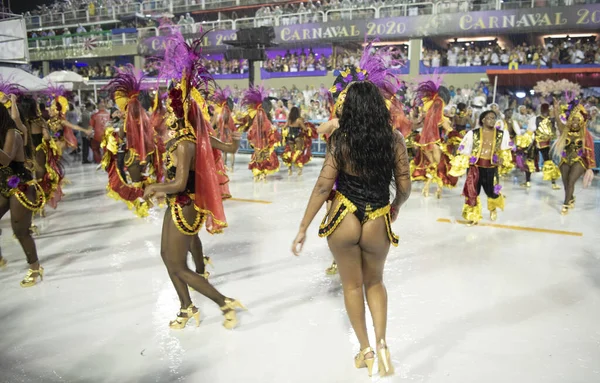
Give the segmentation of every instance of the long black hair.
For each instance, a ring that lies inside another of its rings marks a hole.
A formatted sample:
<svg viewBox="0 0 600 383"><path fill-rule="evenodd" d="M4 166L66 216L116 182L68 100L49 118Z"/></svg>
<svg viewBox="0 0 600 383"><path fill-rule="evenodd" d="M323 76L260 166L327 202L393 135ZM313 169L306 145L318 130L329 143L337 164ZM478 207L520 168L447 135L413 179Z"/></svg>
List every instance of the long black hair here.
<svg viewBox="0 0 600 383"><path fill-rule="evenodd" d="M4 105L0 105L0 148L4 148L7 133L11 129L18 129L8 110Z"/></svg>
<svg viewBox="0 0 600 383"><path fill-rule="evenodd" d="M291 123L295 122L299 117L300 119L300 111L298 107L295 106L290 109L290 110L288 118L288 122Z"/></svg>
<svg viewBox="0 0 600 383"><path fill-rule="evenodd" d="M350 85L343 105L343 109L338 128L332 135L331 148L333 156L339 170L348 171L359 177L366 183L378 189L389 188L393 177L395 165L395 139L390 114L380 90L373 84L369 82L357 82Z"/></svg>
<svg viewBox="0 0 600 383"><path fill-rule="evenodd" d="M19 99L19 108L21 116L22 121L26 123L31 120L35 119L38 115L38 105L34 98L30 96L24 96Z"/></svg>

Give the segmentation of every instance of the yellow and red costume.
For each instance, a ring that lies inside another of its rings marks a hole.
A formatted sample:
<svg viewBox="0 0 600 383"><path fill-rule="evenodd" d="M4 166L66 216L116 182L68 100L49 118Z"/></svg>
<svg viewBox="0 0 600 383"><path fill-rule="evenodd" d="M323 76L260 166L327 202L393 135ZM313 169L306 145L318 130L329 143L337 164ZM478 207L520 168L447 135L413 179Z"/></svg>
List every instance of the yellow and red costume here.
<svg viewBox="0 0 600 383"><path fill-rule="evenodd" d="M271 106L267 93L263 87L258 86L247 89L245 92L242 101L242 105L248 108L248 114L250 125L247 134L247 138L254 150L248 167L252 171L255 178L265 178L267 175L279 172L279 160L275 149L280 145L281 140L281 136L276 126L272 124L269 114Z"/></svg>
<svg viewBox="0 0 600 383"><path fill-rule="evenodd" d="M65 173L61 162L62 154L62 147L77 147L77 140L72 130L62 123L66 120L65 115L69 108L68 101L65 96L65 89L62 87L51 87L47 92L51 95L53 99L50 106L50 118L47 122L50 131L51 137L48 141L44 140L41 147L36 148L36 150L43 150L46 156L46 171L40 183L40 185L44 191L47 203L55 209L64 195L62 191L62 186L65 181Z"/></svg>
<svg viewBox="0 0 600 383"><path fill-rule="evenodd" d="M318 138L318 134L315 125L311 123L304 123L305 129L298 127L293 127L285 126L282 131L283 142L285 142L285 148L282 157L283 162L290 168L294 166L301 168L312 160L312 140Z"/></svg>
<svg viewBox="0 0 600 383"><path fill-rule="evenodd" d="M440 191L442 186L452 188L456 186L458 178L450 174L451 168L451 160L453 156L453 146L459 142L460 133L449 130L444 139L443 126L450 127L450 122L443 114L449 94L446 88L433 81L429 80L421 83L417 91L418 96L423 102L423 112L425 116L422 130L418 139L414 144L416 151L414 159L410 163L412 181L421 180L426 181L426 189L431 181L436 182ZM436 146L441 150L440 163L431 163L424 152L433 152Z"/></svg>
<svg viewBox="0 0 600 383"><path fill-rule="evenodd" d="M225 143L232 143L232 133L236 131L236 126L233 113L232 114L233 101L231 97L231 92L227 86L225 89L216 89L213 96L213 100L215 103L215 110L214 110L216 121L215 127L217 131L212 134L217 134L219 139ZM231 195L229 187L229 178L227 174L227 170L224 164L223 155L220 151L215 151L217 172L219 179L219 183L221 187L223 200L231 198Z"/></svg>
<svg viewBox="0 0 600 383"><path fill-rule="evenodd" d="M122 125L106 129L101 145L104 150L104 154L101 164L108 174L107 190L109 197L125 202L128 207L141 217L148 216L148 205L142 198L145 185L163 180L163 162L164 146L161 138L155 131L151 123L150 118L139 101L139 96L144 76L130 65L117 72L116 76L105 88L114 96L115 103L124 116ZM140 179L135 179L128 177L126 168L135 165L144 170ZM124 162L125 168L120 168L118 158L120 149L124 151Z"/></svg>

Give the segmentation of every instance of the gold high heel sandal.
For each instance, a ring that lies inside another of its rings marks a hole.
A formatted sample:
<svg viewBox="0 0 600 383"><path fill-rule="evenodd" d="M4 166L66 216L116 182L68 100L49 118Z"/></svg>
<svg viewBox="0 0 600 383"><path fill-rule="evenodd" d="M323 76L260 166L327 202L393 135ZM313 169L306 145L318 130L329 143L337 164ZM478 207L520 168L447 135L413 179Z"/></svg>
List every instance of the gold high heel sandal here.
<svg viewBox="0 0 600 383"><path fill-rule="evenodd" d="M437 199L441 199L442 197L442 189L440 188L439 187L436 191L436 197Z"/></svg>
<svg viewBox="0 0 600 383"><path fill-rule="evenodd" d="M375 359L375 355L374 351L371 347L367 347L358 353L355 357L355 366L357 369L366 368L368 369L368 374L371 378L374 363ZM370 358L366 358L366 355L370 353L374 353Z"/></svg>
<svg viewBox="0 0 600 383"><path fill-rule="evenodd" d="M424 187L422 193L423 196L425 197L429 197L429 186L430 188L431 179L427 179L425 182Z"/></svg>
<svg viewBox="0 0 600 383"><path fill-rule="evenodd" d="M212 266L214 269L214 266L210 257L206 256L203 257L204 261L204 264L205 266L208 265Z"/></svg>
<svg viewBox="0 0 600 383"><path fill-rule="evenodd" d="M336 262L334 261L329 268L326 269L326 275L336 275L338 272L338 267Z"/></svg>
<svg viewBox="0 0 600 383"><path fill-rule="evenodd" d="M570 208L568 209L573 209L575 206L575 197L573 197L569 202L568 207Z"/></svg>
<svg viewBox="0 0 600 383"><path fill-rule="evenodd" d="M561 215L567 215L569 211L569 205L563 205L561 211Z"/></svg>
<svg viewBox="0 0 600 383"><path fill-rule="evenodd" d="M230 299L231 298L225 298L225 305L220 308L225 318L223 325L226 329L232 329L236 327L238 323L236 313L236 309L247 311L246 307L239 301Z"/></svg>
<svg viewBox="0 0 600 383"><path fill-rule="evenodd" d="M292 176L293 174L293 170L291 166L289 167L288 168L288 176Z"/></svg>
<svg viewBox="0 0 600 383"><path fill-rule="evenodd" d="M39 236L39 231L37 226L32 224L29 230L31 235L34 236Z"/></svg>
<svg viewBox="0 0 600 383"><path fill-rule="evenodd" d="M384 376L389 376L394 374L395 372L394 368L391 362L391 358L389 350L384 340L381 340L377 351L378 357L378 361L379 375L383 377Z"/></svg>
<svg viewBox="0 0 600 383"><path fill-rule="evenodd" d="M552 189L555 190L561 190L561 187L555 183L552 183Z"/></svg>
<svg viewBox="0 0 600 383"><path fill-rule="evenodd" d="M21 287L31 287L35 285L36 285L38 276L40 279L40 281L43 281L43 277L44 271L43 267L40 266L38 270L29 269L26 275L22 281L20 283Z"/></svg>
<svg viewBox="0 0 600 383"><path fill-rule="evenodd" d="M177 318L173 321L168 322L171 329L183 329L191 318L194 318L196 322L196 327L199 327L200 323L200 313L198 309L196 312L193 311L195 308L193 304L191 304L185 309L181 309L179 313L177 314Z"/></svg>
<svg viewBox="0 0 600 383"><path fill-rule="evenodd" d="M7 262L5 258L1 258L0 261L0 269L2 269L6 268Z"/></svg>
<svg viewBox="0 0 600 383"><path fill-rule="evenodd" d="M491 212L490 210L490 217L491 221L496 221L497 219L497 212L496 210L492 210Z"/></svg>
<svg viewBox="0 0 600 383"><path fill-rule="evenodd" d="M527 182L520 184L520 186L526 188L530 188L531 186L531 182L527 181Z"/></svg>

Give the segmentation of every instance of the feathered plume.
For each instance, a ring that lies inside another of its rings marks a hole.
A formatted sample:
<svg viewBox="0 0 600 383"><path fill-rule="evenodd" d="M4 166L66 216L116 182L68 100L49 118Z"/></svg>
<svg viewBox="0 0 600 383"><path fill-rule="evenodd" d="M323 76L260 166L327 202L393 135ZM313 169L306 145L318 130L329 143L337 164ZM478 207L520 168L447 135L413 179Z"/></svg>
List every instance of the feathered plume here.
<svg viewBox="0 0 600 383"><path fill-rule="evenodd" d="M442 78L441 74L436 68L433 73L425 78L424 80L418 83L415 96L420 99L426 100L430 100L439 92L442 85Z"/></svg>
<svg viewBox="0 0 600 383"><path fill-rule="evenodd" d="M232 94L232 92L228 85L227 87L223 88L219 88L215 90L213 97L213 101L214 100L216 104L221 104L226 102L231 98Z"/></svg>
<svg viewBox="0 0 600 383"><path fill-rule="evenodd" d="M264 99L268 97L268 93L265 88L261 85L257 86L251 87L244 91L242 98L242 105L247 106L251 106L256 107L262 103Z"/></svg>
<svg viewBox="0 0 600 383"><path fill-rule="evenodd" d="M140 91L144 89L143 81L145 76L142 71L137 69L133 65L129 64L122 69L117 69L116 76L102 89L109 92L113 96L118 107L121 111L125 111L125 108L131 98L139 94Z"/></svg>
<svg viewBox="0 0 600 383"><path fill-rule="evenodd" d="M214 80L202 63L201 56L202 50L201 46L205 33L202 33L199 39L195 40L190 44L186 42L180 30L173 26L161 26L161 30L167 29L170 33L166 38L165 45L166 47L164 57L155 59L159 66L159 79L163 79L169 81L175 79L181 79L185 73L186 80L189 84L190 88L196 88L201 91L204 90L209 91L214 85Z"/></svg>
<svg viewBox="0 0 600 383"><path fill-rule="evenodd" d="M579 84L571 82L566 79L562 79L557 81L549 80L539 81L533 88L535 92L540 94L545 97L549 96L555 93L564 93L566 98L568 99L567 102L570 102L581 93L581 88Z"/></svg>
<svg viewBox="0 0 600 383"><path fill-rule="evenodd" d="M66 96L68 92L64 86L52 83L42 92L42 93L49 97L53 98L58 97L66 97Z"/></svg>
<svg viewBox="0 0 600 383"><path fill-rule="evenodd" d="M401 62L393 57L395 51L393 47L383 48L372 52L373 46L373 42L371 42L366 45L359 63L360 69L366 72L366 79L390 95L396 94L400 87L400 82L396 76L391 71L391 67L395 66Z"/></svg>
<svg viewBox="0 0 600 383"><path fill-rule="evenodd" d="M401 62L393 58L394 48L386 48L373 51L373 41L365 46L363 53L359 62L359 67L347 69L340 74L336 79L330 91L335 99L339 96L350 83L356 81L369 81L373 83L382 90L386 97L396 94L400 88L401 84L391 68Z"/></svg>
<svg viewBox="0 0 600 383"><path fill-rule="evenodd" d="M1 75L0 78L0 92L7 96L12 94L17 95L21 95L25 90L25 88L18 84L12 82L10 78L5 80Z"/></svg>

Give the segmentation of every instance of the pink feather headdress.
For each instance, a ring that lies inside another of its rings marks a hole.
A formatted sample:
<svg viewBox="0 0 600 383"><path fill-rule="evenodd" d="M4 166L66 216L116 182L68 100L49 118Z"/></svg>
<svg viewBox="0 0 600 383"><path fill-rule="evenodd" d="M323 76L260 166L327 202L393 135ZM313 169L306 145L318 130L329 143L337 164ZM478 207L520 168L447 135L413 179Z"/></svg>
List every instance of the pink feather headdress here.
<svg viewBox="0 0 600 383"><path fill-rule="evenodd" d="M254 86L249 88L243 92L241 104L245 106L257 108L260 104L261 105L264 99L268 98L269 94L267 90L261 85L257 85L259 86Z"/></svg>
<svg viewBox="0 0 600 383"><path fill-rule="evenodd" d="M129 64L122 69L117 69L115 77L104 87L101 89L109 92L114 97L116 105L121 111L125 111L125 109L130 100L136 97L140 91L149 89L149 86L146 86L142 83L145 77L142 71L137 69L133 65Z"/></svg>
<svg viewBox="0 0 600 383"><path fill-rule="evenodd" d="M173 26L160 27L162 30L166 29L170 32L166 39L165 43L166 49L163 57L155 59L159 66L159 79L168 80L166 81L177 80L187 81L188 89L195 88L202 92L209 92L214 86L214 80L202 62L202 43L204 34L201 34L200 38L188 44L185 40L179 29Z"/></svg>
<svg viewBox="0 0 600 383"><path fill-rule="evenodd" d="M232 92L229 86L228 86L224 88L218 88L214 91L213 98L214 102L219 105L228 102L232 95Z"/></svg>
<svg viewBox="0 0 600 383"><path fill-rule="evenodd" d="M401 85L397 75L393 73L392 67L400 63L400 60L394 59L393 55L395 51L392 47L380 49L372 52L373 46L373 42L371 42L364 47L362 55L357 68L349 68L342 72L334 82L334 84L330 90L334 98L338 97L340 93L344 91L349 84L355 81L370 81L383 91L388 96L395 94L399 89Z"/></svg>

